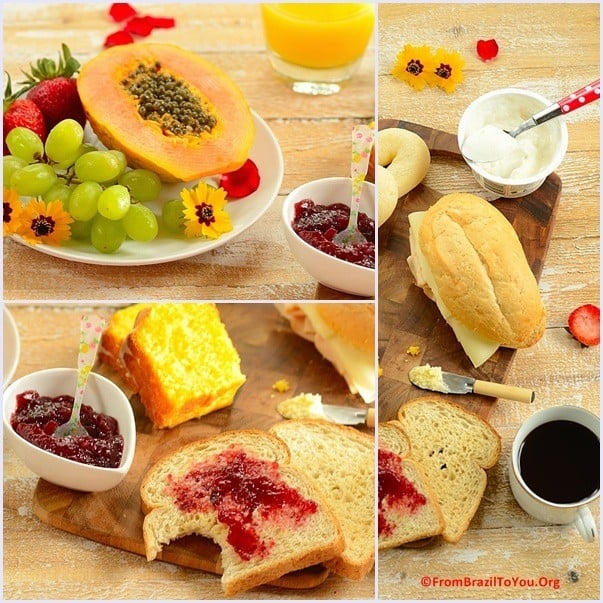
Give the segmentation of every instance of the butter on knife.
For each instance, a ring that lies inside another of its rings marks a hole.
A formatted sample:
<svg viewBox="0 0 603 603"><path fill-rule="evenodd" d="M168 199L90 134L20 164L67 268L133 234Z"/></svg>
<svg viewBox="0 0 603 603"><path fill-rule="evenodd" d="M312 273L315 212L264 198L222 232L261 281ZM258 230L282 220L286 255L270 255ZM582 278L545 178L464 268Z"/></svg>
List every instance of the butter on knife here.
<svg viewBox="0 0 603 603"><path fill-rule="evenodd" d="M442 371L441 367L433 367L427 364L414 367L409 371L409 378L412 384L420 388L447 394L465 394L472 393L529 403L533 402L536 393L530 389L483 381L468 377Z"/></svg>

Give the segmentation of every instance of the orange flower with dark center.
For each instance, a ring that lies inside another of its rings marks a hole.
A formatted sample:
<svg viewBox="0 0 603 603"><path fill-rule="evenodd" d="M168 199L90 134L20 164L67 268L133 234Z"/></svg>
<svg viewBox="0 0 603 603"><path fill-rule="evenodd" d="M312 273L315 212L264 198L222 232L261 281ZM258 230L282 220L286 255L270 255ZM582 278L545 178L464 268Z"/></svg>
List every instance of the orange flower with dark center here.
<svg viewBox="0 0 603 603"><path fill-rule="evenodd" d="M71 234L69 226L73 219L64 209L61 201L53 201L47 204L39 199L31 199L24 208L20 218L17 233L22 236L25 241L31 244L42 243L52 245L59 245L70 238Z"/></svg>

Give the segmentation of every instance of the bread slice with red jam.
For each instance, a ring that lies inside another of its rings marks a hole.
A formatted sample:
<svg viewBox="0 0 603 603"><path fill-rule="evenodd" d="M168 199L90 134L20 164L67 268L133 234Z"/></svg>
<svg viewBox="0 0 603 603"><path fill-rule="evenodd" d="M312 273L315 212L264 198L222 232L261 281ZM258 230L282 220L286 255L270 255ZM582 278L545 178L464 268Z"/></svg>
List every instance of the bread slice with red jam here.
<svg viewBox="0 0 603 603"><path fill-rule="evenodd" d="M378 424L378 548L384 550L441 534L444 527L443 516L435 495L419 465L411 457L411 448L409 440L402 430L401 424L396 421Z"/></svg>
<svg viewBox="0 0 603 603"><path fill-rule="evenodd" d="M332 559L343 550L343 540L338 521L318 490L304 474L290 463L290 454L286 445L278 438L267 432L252 430L226 432L189 444L158 461L146 474L141 485L142 508L145 513L143 535L147 559L154 560L164 545L185 535L197 534L211 539L221 547L222 585L225 595L230 596L273 581L288 573Z"/></svg>

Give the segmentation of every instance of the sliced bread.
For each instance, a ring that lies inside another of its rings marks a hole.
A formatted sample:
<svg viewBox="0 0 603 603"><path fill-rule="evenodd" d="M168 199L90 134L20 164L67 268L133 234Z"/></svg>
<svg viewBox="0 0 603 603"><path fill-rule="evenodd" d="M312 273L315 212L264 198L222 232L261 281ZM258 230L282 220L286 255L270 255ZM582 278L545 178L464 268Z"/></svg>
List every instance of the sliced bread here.
<svg viewBox="0 0 603 603"><path fill-rule="evenodd" d="M188 445L158 461L144 476L141 486L142 508L146 515L143 524L143 534L147 559L154 560L165 544L184 535L197 534L211 539L221 547L222 586L225 594L230 596L277 579L285 574L323 562L339 554L344 546L338 522L314 484L298 469L290 463L289 451L283 442L270 433L253 430L229 431Z"/></svg>
<svg viewBox="0 0 603 603"><path fill-rule="evenodd" d="M141 402L148 416L157 428L171 427L232 404L236 392L246 379L241 370L239 356L220 317L216 305L211 303L160 303L144 308L138 313L133 327L125 339L123 350L123 361L137 387Z"/></svg>
<svg viewBox="0 0 603 603"><path fill-rule="evenodd" d="M375 441L372 436L362 433L353 428L334 424L318 419L302 419L279 422L270 430L285 442L291 451L292 463L307 473L322 492L339 521L344 536L345 548L338 557L324 563L332 572L353 580L361 580L372 568L374 563L375 505L374 497L375 487L374 463L375 459Z"/></svg>
<svg viewBox="0 0 603 603"><path fill-rule="evenodd" d="M401 424L395 420L378 425L378 544L380 551L441 534L444 527L443 516L431 486L419 466L411 457L411 447L408 439L401 429Z"/></svg>
<svg viewBox="0 0 603 603"><path fill-rule="evenodd" d="M486 421L458 405L447 401L441 396L434 395L417 398L402 405L398 413L398 419L410 443L413 458L422 468L434 491L444 518L443 539L456 543L467 529L479 506L487 484L486 469L495 465L500 455L501 447L500 436Z"/></svg>

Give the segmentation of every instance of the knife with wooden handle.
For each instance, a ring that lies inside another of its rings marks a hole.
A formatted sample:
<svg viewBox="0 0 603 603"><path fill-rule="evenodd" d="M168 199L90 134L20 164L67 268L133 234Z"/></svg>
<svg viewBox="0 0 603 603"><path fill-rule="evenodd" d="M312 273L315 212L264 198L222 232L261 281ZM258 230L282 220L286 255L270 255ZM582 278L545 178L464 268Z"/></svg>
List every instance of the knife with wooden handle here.
<svg viewBox="0 0 603 603"><path fill-rule="evenodd" d="M535 391L525 388L480 380L470 377L455 374L442 371L440 367L433 367L426 365L412 368L408 375L412 384L420 388L447 394L468 394L473 393L527 403L533 403L535 396Z"/></svg>

